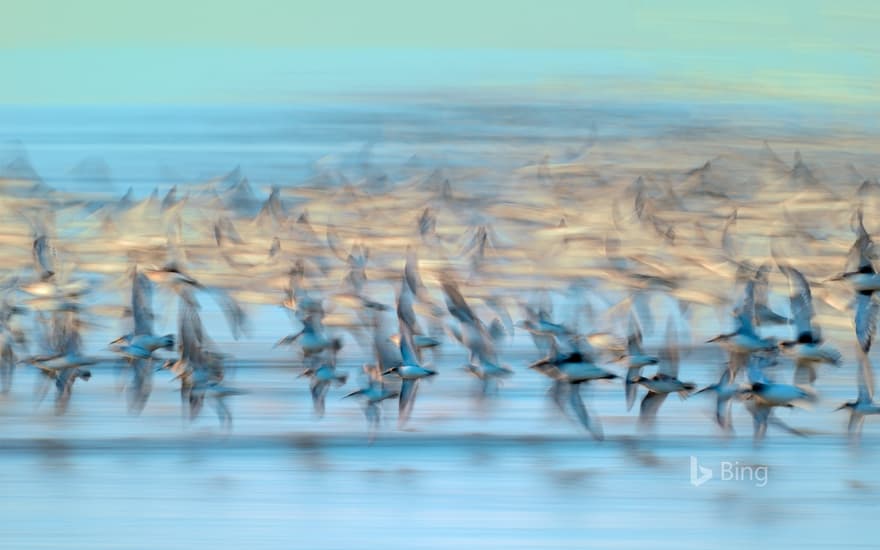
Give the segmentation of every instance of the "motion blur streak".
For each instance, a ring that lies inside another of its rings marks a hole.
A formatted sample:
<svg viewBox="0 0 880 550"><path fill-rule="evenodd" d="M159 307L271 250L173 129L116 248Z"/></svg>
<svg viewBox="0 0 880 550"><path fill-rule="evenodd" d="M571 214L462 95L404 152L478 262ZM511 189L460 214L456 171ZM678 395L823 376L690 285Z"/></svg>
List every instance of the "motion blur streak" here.
<svg viewBox="0 0 880 550"><path fill-rule="evenodd" d="M847 275L872 262L871 240L880 203L875 135L855 130L834 135L762 122L763 112L708 125L679 104L643 109L615 106L376 104L311 111L282 107L211 109L59 109L49 122L35 111L4 112L8 142L3 151L4 363L2 418L3 537L16 547L137 548L150 539L167 548L288 547L291 539L313 547L441 548L478 541L482 547L582 547L585 540L630 547L650 542L669 547L740 546L757 539L784 547L807 536L818 544L868 544L868 505L880 480L870 464L878 457L868 325L854 331L853 285L871 282ZM696 488L688 482L690 456L709 468L734 463L768 472L765 486L717 477ZM33 379L88 369L91 378L57 384L57 407L34 406ZM418 399L390 371L417 367L434 374L419 381ZM696 387L716 390L684 400L657 398ZM684 535L675 525L685 515L703 528ZM847 431L847 414L832 409L847 402L857 425ZM640 412L626 412L630 397L643 400Z"/></svg>

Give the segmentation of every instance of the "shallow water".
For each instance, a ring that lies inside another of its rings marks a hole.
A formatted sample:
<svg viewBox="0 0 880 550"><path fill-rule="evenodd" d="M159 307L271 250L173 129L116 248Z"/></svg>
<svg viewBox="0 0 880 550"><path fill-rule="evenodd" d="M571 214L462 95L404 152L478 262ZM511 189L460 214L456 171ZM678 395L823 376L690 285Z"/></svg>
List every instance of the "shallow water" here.
<svg viewBox="0 0 880 550"><path fill-rule="evenodd" d="M791 426L815 432L802 438L772 429L761 447L752 446L750 420L742 407L736 406L736 437L723 438L711 423L711 400L697 396L685 401L672 398L662 407L654 433L638 430L636 412L625 414L620 384L596 384L584 391L589 408L601 417L607 441L595 442L578 425L554 411L543 395L547 385L535 374L519 371L487 406L479 407L473 397L473 380L445 364L436 380L422 386L408 431L395 430L395 403L386 403L383 430L370 446L358 403L340 399L346 389L330 391L325 420L313 418L306 385L291 368L246 366L231 370L232 384L251 393L229 399L236 420L231 434L221 431L208 405L192 426L181 422L177 392L165 373L158 373L149 403L140 418L127 415L112 366L98 367L89 383L78 383L68 416L53 416L50 399L34 412L29 383L32 372L20 372L15 391L0 402L4 434L0 468L3 538L18 548L239 548L319 547L324 548L447 548L456 544L495 548L582 548L585 544L628 548L648 544L669 548L740 547L745 544L780 547L874 546L868 530L880 486L874 463L880 454L876 427L869 420L860 448L846 444L844 413L830 414L831 405L850 396L849 377L829 375L822 386L824 400L813 410L780 413ZM691 456L715 475L699 488L690 482ZM687 363L681 371L696 380L710 376L706 369Z"/></svg>

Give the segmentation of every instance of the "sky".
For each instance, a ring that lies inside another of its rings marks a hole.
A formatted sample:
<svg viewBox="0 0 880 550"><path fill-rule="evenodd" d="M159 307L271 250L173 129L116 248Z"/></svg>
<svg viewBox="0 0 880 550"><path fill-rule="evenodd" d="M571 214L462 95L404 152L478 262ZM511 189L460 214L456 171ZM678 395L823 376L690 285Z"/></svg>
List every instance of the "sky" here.
<svg viewBox="0 0 880 550"><path fill-rule="evenodd" d="M774 99L851 104L875 103L880 95L880 41L876 37L880 8L868 1L847 2L746 0L728 3L669 0L664 2L509 1L490 0L402 1L395 0L302 2L262 0L216 2L203 0L135 2L126 0L84 0L77 2L35 0L7 5L4 30L0 35L0 104L255 103L297 101L394 93L404 96L449 93L494 93L666 99L751 100Z"/></svg>

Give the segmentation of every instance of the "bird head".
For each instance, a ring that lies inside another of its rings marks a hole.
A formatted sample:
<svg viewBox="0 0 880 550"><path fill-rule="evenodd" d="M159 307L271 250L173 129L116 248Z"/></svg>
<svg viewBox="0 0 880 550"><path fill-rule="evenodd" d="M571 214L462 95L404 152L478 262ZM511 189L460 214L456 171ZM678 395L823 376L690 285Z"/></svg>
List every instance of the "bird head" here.
<svg viewBox="0 0 880 550"><path fill-rule="evenodd" d="M173 359L168 359L164 361L157 367L156 371L159 371L165 369L172 370L174 367L178 362L177 360Z"/></svg>
<svg viewBox="0 0 880 550"><path fill-rule="evenodd" d="M175 345L175 336L172 334L167 334L161 338L161 349L172 350Z"/></svg>
<svg viewBox="0 0 880 550"><path fill-rule="evenodd" d="M112 346L116 346L126 344L130 341L131 337L131 335L124 335L112 341L109 345Z"/></svg>

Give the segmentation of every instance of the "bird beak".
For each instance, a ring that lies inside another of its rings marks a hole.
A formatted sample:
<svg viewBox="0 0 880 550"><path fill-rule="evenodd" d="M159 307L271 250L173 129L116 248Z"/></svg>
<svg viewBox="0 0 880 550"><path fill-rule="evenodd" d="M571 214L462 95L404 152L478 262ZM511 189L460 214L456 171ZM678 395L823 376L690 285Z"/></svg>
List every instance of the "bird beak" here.
<svg viewBox="0 0 880 550"><path fill-rule="evenodd" d="M834 411L839 411L843 409L847 408L848 404L844 404L834 409Z"/></svg>

